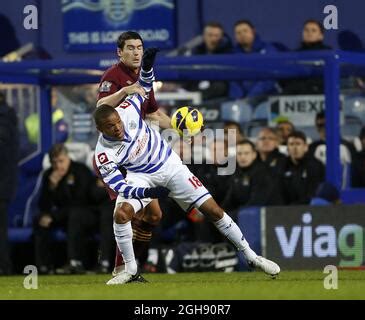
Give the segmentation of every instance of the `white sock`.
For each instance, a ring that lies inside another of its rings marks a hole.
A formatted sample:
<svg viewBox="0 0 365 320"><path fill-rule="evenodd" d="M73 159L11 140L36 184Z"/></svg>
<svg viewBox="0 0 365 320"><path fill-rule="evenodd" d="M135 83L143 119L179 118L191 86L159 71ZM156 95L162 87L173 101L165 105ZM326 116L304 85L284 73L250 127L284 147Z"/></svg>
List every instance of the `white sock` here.
<svg viewBox="0 0 365 320"><path fill-rule="evenodd" d="M232 220L230 216L224 212L222 218L214 223L214 224L221 233L239 250L242 251L245 256L248 260L252 260L256 258L256 254L250 247L236 223Z"/></svg>
<svg viewBox="0 0 365 320"><path fill-rule="evenodd" d="M137 273L137 264L135 258L132 241L133 237L133 233L132 228L130 220L128 223L122 224L113 223L114 233L117 244L120 251L123 257L125 263L126 271L133 275Z"/></svg>

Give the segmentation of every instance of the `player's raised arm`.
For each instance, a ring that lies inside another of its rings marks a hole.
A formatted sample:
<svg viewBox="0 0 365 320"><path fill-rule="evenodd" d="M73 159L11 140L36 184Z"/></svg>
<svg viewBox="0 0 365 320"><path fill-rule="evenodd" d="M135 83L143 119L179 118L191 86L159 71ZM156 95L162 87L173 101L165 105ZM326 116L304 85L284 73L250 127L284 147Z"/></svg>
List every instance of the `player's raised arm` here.
<svg viewBox="0 0 365 320"><path fill-rule="evenodd" d="M144 90L148 94L152 90L153 82L155 79L154 75L153 66L156 55L159 50L158 48L149 48L145 50L142 59L142 64L138 81L138 83ZM136 93L128 97L124 100L135 105L140 110L141 106L146 98L145 96L138 93Z"/></svg>

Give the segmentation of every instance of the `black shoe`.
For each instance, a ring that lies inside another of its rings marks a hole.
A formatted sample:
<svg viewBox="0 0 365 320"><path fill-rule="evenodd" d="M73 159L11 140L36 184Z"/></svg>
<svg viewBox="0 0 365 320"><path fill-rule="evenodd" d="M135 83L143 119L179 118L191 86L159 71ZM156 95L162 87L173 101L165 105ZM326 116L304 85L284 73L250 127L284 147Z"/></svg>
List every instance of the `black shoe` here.
<svg viewBox="0 0 365 320"><path fill-rule="evenodd" d="M147 283L149 282L140 274L138 272L136 275L132 276L132 278L128 281L126 283L136 282Z"/></svg>

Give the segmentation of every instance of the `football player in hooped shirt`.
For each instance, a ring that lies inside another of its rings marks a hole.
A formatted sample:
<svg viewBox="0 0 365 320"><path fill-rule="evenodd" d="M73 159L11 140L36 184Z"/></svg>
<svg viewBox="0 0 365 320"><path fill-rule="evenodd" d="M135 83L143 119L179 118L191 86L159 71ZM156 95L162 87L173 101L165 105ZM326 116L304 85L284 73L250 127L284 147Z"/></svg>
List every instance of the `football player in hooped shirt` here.
<svg viewBox="0 0 365 320"><path fill-rule="evenodd" d="M158 132L148 126L142 117L141 106L145 100L144 96L137 93L127 97L124 101L115 108L105 104L98 107L94 113L94 118L97 128L101 132L95 150L95 161L105 183L118 194L115 207L113 228L116 241L125 263L125 269L109 280L106 284L123 284L136 281L145 282L144 278L139 274L132 243L133 233L131 223L132 218L140 209L146 207L153 199L171 196L186 212L194 207L207 216L224 236L233 243L238 250L242 251L249 265L260 268L269 275L277 275L280 271L279 265L263 257L257 255L250 247L236 223L218 206L207 190L182 162L180 158L170 147ZM154 78L153 69L153 64L157 50L152 48L146 50L143 56L139 82L147 93L151 90ZM124 167L127 171L126 179L121 173L119 166Z"/></svg>
<svg viewBox="0 0 365 320"><path fill-rule="evenodd" d="M100 82L97 106L105 104L115 107L130 94L137 93L141 95L146 95L143 88L137 81L140 68L143 51L143 42L141 37L138 33L131 31L127 31L120 35L117 42L117 53L120 61L108 69L104 74ZM147 257L147 252L152 235L152 231L161 219L162 213L157 199L155 199L132 220L132 225L134 233L134 247L137 260L142 264ZM159 110L152 89L148 94L141 107L141 111L142 117L152 121L157 122L162 129L170 128L170 118L164 113ZM116 252L115 265L113 275L122 270L124 266L123 259L117 247ZM112 200L116 199L117 194L108 188L109 194Z"/></svg>

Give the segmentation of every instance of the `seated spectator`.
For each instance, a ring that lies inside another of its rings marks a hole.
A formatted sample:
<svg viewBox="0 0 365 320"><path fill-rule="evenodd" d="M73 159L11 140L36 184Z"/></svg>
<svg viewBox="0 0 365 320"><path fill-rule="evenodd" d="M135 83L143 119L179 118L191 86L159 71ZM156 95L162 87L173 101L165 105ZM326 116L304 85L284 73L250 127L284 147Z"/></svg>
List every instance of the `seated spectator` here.
<svg viewBox="0 0 365 320"><path fill-rule="evenodd" d="M243 140L244 140L245 137L241 127L239 123L234 121L226 121L223 128L224 130L224 138L225 144L228 148L228 155L232 157L235 157L236 149L236 144Z"/></svg>
<svg viewBox="0 0 365 320"><path fill-rule="evenodd" d="M300 47L295 50L298 51L323 50L330 50L331 47L323 43L324 39L324 29L321 22L311 19L305 22L303 27L302 36L302 41ZM284 94L316 94L323 93L324 89L323 84L323 80L320 78L310 78L306 79L294 79L284 80L280 81Z"/></svg>
<svg viewBox="0 0 365 320"><path fill-rule="evenodd" d="M279 144L282 145L286 146L288 137L295 129L293 123L288 120L279 120L276 127L279 140Z"/></svg>
<svg viewBox="0 0 365 320"><path fill-rule="evenodd" d="M228 130L231 129L235 130L234 133L236 141L236 143L240 142L241 141L245 138L241 126L238 122L232 121L225 121L224 124L224 128L223 126L225 136L225 140L229 139L230 136L229 135Z"/></svg>
<svg viewBox="0 0 365 320"><path fill-rule="evenodd" d="M226 189L225 196L222 206L225 210L230 211L238 209L241 206L262 206L280 204L281 200L280 194L277 193L277 187L274 179L272 179L269 169L261 162L258 159L257 152L253 143L248 140L243 140L237 144L237 155L236 157L238 166L234 175L229 180L229 187Z"/></svg>
<svg viewBox="0 0 365 320"><path fill-rule="evenodd" d="M311 200L310 205L324 205L339 204L341 203L340 194L339 190L333 185L331 183L327 182L322 182L318 187L316 191L315 195Z"/></svg>
<svg viewBox="0 0 365 320"><path fill-rule="evenodd" d="M279 138L275 130L271 128L267 127L262 129L261 130L258 135L256 145L259 156L260 161L264 163L270 170L272 174L276 177L280 176L282 173L285 165L286 159L285 155L279 152Z"/></svg>
<svg viewBox="0 0 365 320"><path fill-rule="evenodd" d="M313 19L309 19L304 23L302 35L302 41L300 47L296 51L317 50L330 50L331 47L323 43L324 39L324 28L321 22Z"/></svg>
<svg viewBox="0 0 365 320"><path fill-rule="evenodd" d="M352 178L352 185L353 187L364 188L365 186L365 126L361 129L359 137L361 142L362 148L362 150L356 153L356 155L353 167Z"/></svg>
<svg viewBox="0 0 365 320"><path fill-rule="evenodd" d="M55 144L50 150L49 155L52 167L44 172L39 203L40 214L35 218L35 245L36 263L41 273L48 273L53 272L52 249L52 231L56 228L62 228L67 234L67 253L69 264L66 269L61 270L62 273L84 273L83 258L87 239L94 234L98 224L100 223L101 247L104 251L101 255L101 264L107 269L106 263L113 252L113 240L112 219L113 205L109 200L100 182L98 186L95 178L86 165L72 161L68 155L66 147L62 144Z"/></svg>
<svg viewBox="0 0 365 320"><path fill-rule="evenodd" d="M191 53L194 55L222 54L231 53L232 51L232 46L231 41L225 33L223 28L221 24L217 22L210 22L205 25L203 33L203 41L204 42L192 49ZM213 99L224 98L228 96L228 86L227 82L221 81L199 81L201 82L190 81L189 83L184 85L184 89L191 91L201 91L203 100L209 100Z"/></svg>
<svg viewBox="0 0 365 320"><path fill-rule="evenodd" d="M324 110L316 114L315 123L320 139L312 142L309 147L309 153L316 158L324 163L325 165L326 161L326 126L325 128L326 122ZM347 164L352 163L352 159L355 159L356 155L356 150L353 144L341 138L340 141L340 159L342 164Z"/></svg>
<svg viewBox="0 0 365 320"><path fill-rule="evenodd" d="M224 31L223 27L220 23L216 22L210 22L205 25L203 32L203 41L204 42L192 49L192 54L195 55L217 54L232 53L232 45L231 41Z"/></svg>
<svg viewBox="0 0 365 320"><path fill-rule="evenodd" d="M256 53L265 54L277 51L275 47L261 40L259 35L256 32L255 28L251 22L247 20L240 20L235 23L234 30L236 45L234 48L234 52L238 54L247 54ZM249 97L257 97L277 92L277 89L275 81L268 80L264 81L256 81L246 80L244 81L239 81L231 82L230 87L230 98L236 98L234 99Z"/></svg>
<svg viewBox="0 0 365 320"><path fill-rule="evenodd" d="M284 173L282 177L282 185L283 189L282 192L286 204L292 205L309 204L311 199L314 195L319 184L324 181L325 171L323 164L318 160L308 154L308 146L305 134L299 131L294 131L289 135L287 144L289 157L288 155L284 169Z"/></svg>

